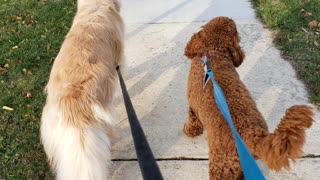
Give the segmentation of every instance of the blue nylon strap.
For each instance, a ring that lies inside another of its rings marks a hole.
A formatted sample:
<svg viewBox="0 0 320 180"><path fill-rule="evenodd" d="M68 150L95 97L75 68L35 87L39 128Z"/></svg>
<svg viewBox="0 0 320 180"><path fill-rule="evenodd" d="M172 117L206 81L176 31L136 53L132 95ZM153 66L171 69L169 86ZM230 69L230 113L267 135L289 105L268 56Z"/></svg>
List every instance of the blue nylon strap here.
<svg viewBox="0 0 320 180"><path fill-rule="evenodd" d="M236 130L233 124L229 109L226 100L222 91L220 87L214 78L214 74L213 74L212 70L210 70L206 72L207 74L210 78L213 83L214 93L214 97L216 101L218 107L221 112L229 125L235 139L237 149L239 156L241 166L246 180L266 180L256 163L254 159L245 145L242 140L240 136Z"/></svg>

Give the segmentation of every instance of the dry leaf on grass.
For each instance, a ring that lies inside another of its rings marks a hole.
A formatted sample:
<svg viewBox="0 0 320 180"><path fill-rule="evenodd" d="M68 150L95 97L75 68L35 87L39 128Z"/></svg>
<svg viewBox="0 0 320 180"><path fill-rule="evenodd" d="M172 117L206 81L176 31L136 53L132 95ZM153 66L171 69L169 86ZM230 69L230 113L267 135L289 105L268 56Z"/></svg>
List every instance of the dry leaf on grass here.
<svg viewBox="0 0 320 180"><path fill-rule="evenodd" d="M27 73L27 75L32 76L33 75L32 71L29 70Z"/></svg>
<svg viewBox="0 0 320 180"><path fill-rule="evenodd" d="M24 97L27 98L32 98L32 96L30 92L24 91L23 94Z"/></svg>
<svg viewBox="0 0 320 180"><path fill-rule="evenodd" d="M32 24L28 24L27 26L26 24L26 28L28 28L28 29L33 27Z"/></svg>
<svg viewBox="0 0 320 180"><path fill-rule="evenodd" d="M2 109L4 110L11 111L15 110L12 108L7 106L3 106Z"/></svg>
<svg viewBox="0 0 320 180"><path fill-rule="evenodd" d="M301 28L304 32L308 32L305 28L301 27Z"/></svg>
<svg viewBox="0 0 320 180"><path fill-rule="evenodd" d="M314 21L309 22L309 27L314 28L318 26L318 22L316 20L312 20Z"/></svg>
<svg viewBox="0 0 320 180"><path fill-rule="evenodd" d="M311 17L313 14L310 12L306 12L305 15L305 17Z"/></svg>
<svg viewBox="0 0 320 180"><path fill-rule="evenodd" d="M19 14L14 18L17 20L22 20L24 18L24 14Z"/></svg>
<svg viewBox="0 0 320 180"><path fill-rule="evenodd" d="M2 75L8 72L9 71L5 68L0 67L0 75Z"/></svg>

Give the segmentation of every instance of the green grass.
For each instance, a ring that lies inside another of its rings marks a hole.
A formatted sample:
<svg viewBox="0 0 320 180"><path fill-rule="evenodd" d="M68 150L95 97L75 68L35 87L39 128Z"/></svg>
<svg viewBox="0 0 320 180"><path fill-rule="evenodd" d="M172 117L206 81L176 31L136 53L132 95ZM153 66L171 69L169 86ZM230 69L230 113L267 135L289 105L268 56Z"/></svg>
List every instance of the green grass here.
<svg viewBox="0 0 320 180"><path fill-rule="evenodd" d="M309 92L310 98L314 103L320 105L320 25L313 28L309 27L309 22L315 20L320 23L320 0L251 0L253 3L257 13L264 23L275 32L275 39L274 41L277 47L281 50L283 57L291 62L297 71L299 77L305 84ZM312 16L305 16L308 12L312 13Z"/></svg>
<svg viewBox="0 0 320 180"><path fill-rule="evenodd" d="M69 29L75 12L76 4L74 0L0 0L0 65L4 74L0 73L0 155L0 179L52 179L44 152L40 143L39 132L40 119L42 110L45 100L45 96L43 90L46 84L52 63L51 64L50 59L55 57L65 36ZM3 106L13 107L13 111L3 110ZM26 92L31 93L32 98L25 97ZM3 69L4 66L8 68Z"/></svg>

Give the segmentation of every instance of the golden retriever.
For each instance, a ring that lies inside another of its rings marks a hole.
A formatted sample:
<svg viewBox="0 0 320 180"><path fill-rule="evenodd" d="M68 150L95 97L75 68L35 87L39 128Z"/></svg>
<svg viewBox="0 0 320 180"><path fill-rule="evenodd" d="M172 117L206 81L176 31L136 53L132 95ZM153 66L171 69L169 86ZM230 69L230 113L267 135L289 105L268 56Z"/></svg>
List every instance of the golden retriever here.
<svg viewBox="0 0 320 180"><path fill-rule="evenodd" d="M80 180L100 180L108 178L108 166L110 159L110 151L111 139L113 128L113 120L111 103L113 98L116 81L116 65L121 64L123 57L123 45L124 27L123 22L119 13L119 2L116 0L78 0L77 9L72 26L63 43L60 51L53 65L48 83L46 88L47 94L47 100L43 112L41 122L41 140L50 163L56 174L56 178L69 180L73 179Z"/></svg>

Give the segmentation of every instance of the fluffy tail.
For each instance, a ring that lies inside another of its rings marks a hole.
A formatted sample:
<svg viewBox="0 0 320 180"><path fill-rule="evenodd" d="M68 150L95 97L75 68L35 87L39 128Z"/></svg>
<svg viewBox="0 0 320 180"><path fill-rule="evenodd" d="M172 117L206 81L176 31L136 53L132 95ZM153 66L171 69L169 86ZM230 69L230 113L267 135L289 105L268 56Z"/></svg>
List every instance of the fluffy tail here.
<svg viewBox="0 0 320 180"><path fill-rule="evenodd" d="M313 113L312 108L307 106L294 106L289 108L284 116L281 121L274 133L268 135L262 139L257 146L258 153L260 157L265 163L268 167L274 170L279 171L283 167L289 170L289 159L294 161L303 155L302 148L305 142L305 130L311 126L313 119L312 120Z"/></svg>
<svg viewBox="0 0 320 180"><path fill-rule="evenodd" d="M108 166L110 158L110 132L112 132L112 122L113 122L111 114L99 104L95 103L76 102L69 99L69 103L62 101L59 105L47 103L43 113L41 125L41 139L50 162L56 174L57 179L80 180L105 180L108 176ZM83 113L84 109L87 114Z"/></svg>

